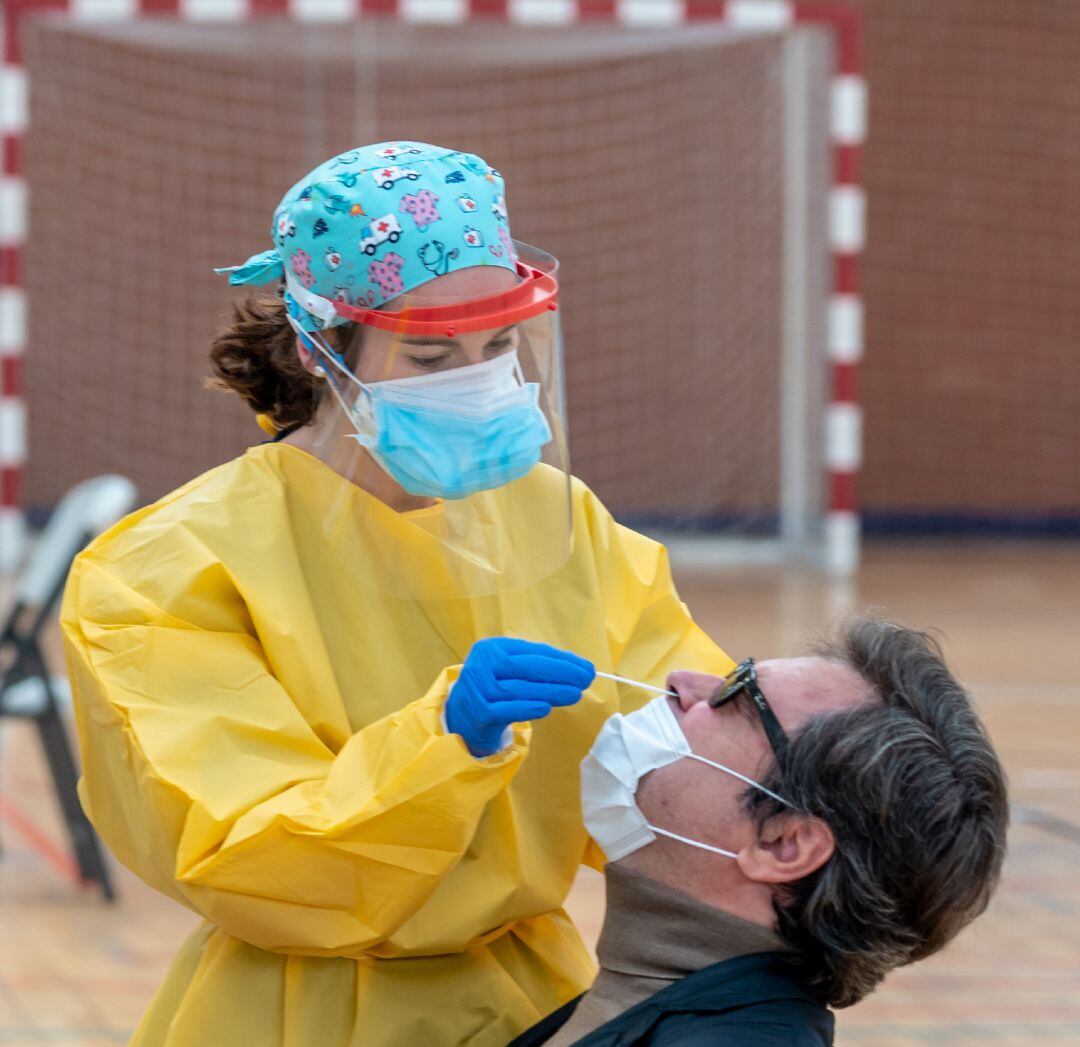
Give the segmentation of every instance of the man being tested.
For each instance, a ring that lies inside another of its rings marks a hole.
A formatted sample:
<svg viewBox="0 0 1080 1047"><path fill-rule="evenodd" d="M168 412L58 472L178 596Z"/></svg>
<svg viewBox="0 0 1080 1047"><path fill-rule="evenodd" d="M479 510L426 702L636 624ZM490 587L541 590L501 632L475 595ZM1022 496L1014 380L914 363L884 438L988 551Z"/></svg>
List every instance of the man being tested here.
<svg viewBox="0 0 1080 1047"><path fill-rule="evenodd" d="M590 991L514 1042L516 1047L615 1047L623 1044L690 1047L820 1047L833 1043L832 1008L862 1000L889 971L940 949L984 909L1001 871L1007 819L1006 787L1001 765L963 691L926 635L867 618L848 625L838 644L812 657L743 664L725 680L694 672L674 672L668 681L675 694L608 721L582 766L582 800L586 825L606 854L607 911L598 949L602 970Z"/></svg>

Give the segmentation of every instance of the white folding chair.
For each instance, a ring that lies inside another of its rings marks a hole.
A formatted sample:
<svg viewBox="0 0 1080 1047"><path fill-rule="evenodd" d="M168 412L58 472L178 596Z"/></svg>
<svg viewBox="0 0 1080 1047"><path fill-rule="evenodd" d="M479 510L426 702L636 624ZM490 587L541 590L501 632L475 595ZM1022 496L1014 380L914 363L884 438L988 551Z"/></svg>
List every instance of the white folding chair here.
<svg viewBox="0 0 1080 1047"><path fill-rule="evenodd" d="M135 505L136 491L131 481L119 475L104 475L77 484L60 501L32 549L24 569L16 583L13 607L0 631L0 716L30 719L36 723L82 880L98 883L105 898L111 901L115 895L99 841L81 808L76 794L77 767L60 714L61 703L70 699L66 677L51 676L41 643L41 632L55 610L73 558L90 540L125 515Z"/></svg>

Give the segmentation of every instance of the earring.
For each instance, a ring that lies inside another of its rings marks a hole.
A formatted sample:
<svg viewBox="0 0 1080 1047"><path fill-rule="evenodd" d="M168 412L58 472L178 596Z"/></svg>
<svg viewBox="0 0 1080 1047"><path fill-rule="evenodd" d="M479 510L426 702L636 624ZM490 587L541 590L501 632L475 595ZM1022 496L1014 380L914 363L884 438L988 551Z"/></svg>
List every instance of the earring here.
<svg viewBox="0 0 1080 1047"><path fill-rule="evenodd" d="M319 379L324 379L326 376L326 372L321 365L316 365L312 371L313 376Z"/></svg>

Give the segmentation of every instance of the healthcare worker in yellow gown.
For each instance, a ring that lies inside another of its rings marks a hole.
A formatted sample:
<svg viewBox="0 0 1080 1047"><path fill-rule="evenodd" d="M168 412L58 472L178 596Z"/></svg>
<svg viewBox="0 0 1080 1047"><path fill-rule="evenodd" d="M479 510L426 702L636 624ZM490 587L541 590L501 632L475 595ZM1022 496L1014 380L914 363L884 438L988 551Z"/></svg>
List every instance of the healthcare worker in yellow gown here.
<svg viewBox="0 0 1080 1047"><path fill-rule="evenodd" d="M617 524L567 468L556 262L510 238L502 177L477 156L420 143L396 142L356 149L325 162L290 189L272 218L274 247L229 270L233 283L274 283L279 289L240 303L211 351L217 378L273 421L277 435L113 526L75 560L62 617L84 762L82 802L114 854L145 881L203 918L174 961L131 1042L144 1047L500 1046L587 987L594 964L562 906L580 864L597 861L579 814L578 767L605 718L651 697L605 673L660 686L675 667L725 674L732 662L695 626L673 588L663 547Z"/></svg>

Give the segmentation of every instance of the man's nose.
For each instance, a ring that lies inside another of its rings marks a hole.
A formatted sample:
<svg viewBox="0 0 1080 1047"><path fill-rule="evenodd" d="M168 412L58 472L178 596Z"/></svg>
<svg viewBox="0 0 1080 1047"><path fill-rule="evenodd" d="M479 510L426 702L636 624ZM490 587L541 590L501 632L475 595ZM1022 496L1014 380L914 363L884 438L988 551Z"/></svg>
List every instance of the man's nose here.
<svg viewBox="0 0 1080 1047"><path fill-rule="evenodd" d="M681 708L686 712L692 706L700 702L705 701L715 693L722 682L720 678L712 675L685 670L681 670L670 673L667 679L667 686L677 694Z"/></svg>

